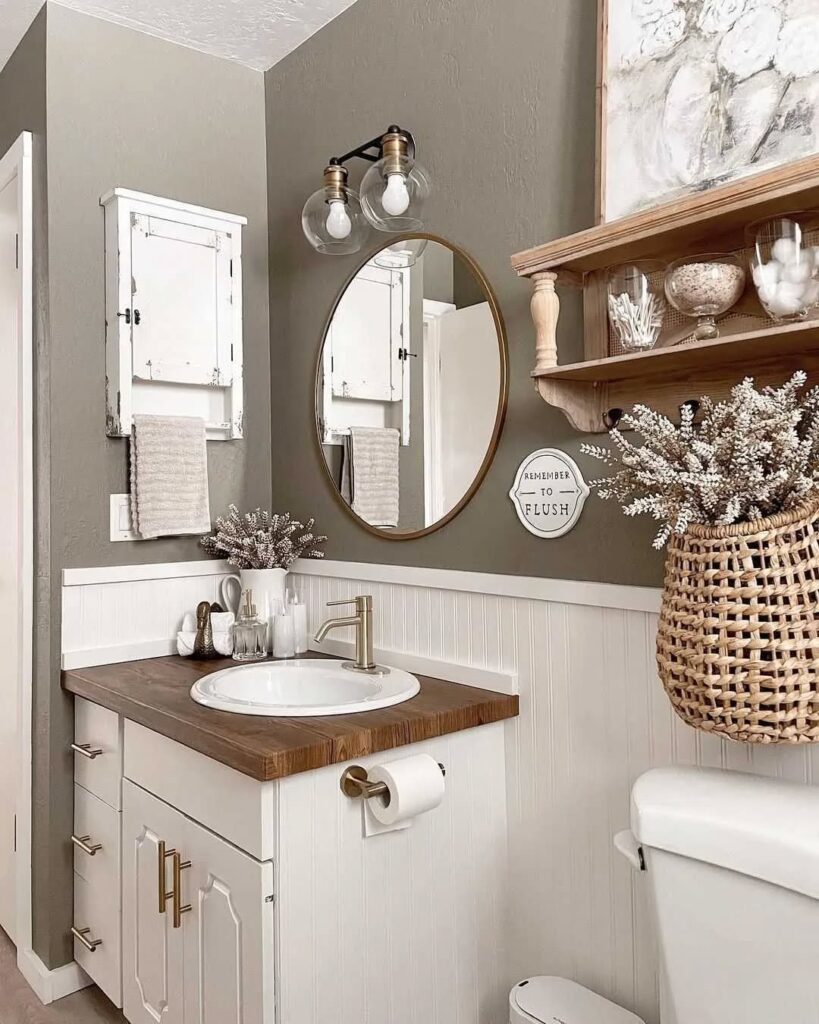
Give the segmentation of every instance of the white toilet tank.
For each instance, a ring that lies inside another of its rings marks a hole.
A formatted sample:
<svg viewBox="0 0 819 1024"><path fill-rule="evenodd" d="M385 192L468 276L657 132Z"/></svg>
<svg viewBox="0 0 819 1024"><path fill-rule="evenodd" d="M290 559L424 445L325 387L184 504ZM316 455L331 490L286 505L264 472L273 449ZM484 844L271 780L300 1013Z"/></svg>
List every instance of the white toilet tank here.
<svg viewBox="0 0 819 1024"><path fill-rule="evenodd" d="M632 830L640 845L652 893L665 972L663 1024L817 1024L819 1020L819 788L717 769L669 768L650 771L638 779L632 791Z"/></svg>

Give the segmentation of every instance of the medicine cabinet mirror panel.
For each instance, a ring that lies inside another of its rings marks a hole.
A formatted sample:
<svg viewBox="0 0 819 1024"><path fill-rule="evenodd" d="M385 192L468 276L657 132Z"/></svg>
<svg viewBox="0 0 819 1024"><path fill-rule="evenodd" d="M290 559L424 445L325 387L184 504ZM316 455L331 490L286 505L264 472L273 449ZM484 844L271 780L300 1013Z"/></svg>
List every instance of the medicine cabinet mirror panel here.
<svg viewBox="0 0 819 1024"><path fill-rule="evenodd" d="M476 491L494 456L507 404L507 345L497 303L482 272L468 255L438 237L419 235L392 241L359 269L342 292L329 319L318 361L316 387L316 422L324 462L337 495L365 527L385 537L404 539L420 536L440 527L460 511Z"/></svg>

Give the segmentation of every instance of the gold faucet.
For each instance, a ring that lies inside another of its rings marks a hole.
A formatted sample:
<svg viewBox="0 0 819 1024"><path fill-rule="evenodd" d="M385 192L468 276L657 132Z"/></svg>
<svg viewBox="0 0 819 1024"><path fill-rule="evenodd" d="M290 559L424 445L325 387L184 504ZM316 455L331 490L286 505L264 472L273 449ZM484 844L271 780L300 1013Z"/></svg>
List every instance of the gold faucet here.
<svg viewBox="0 0 819 1024"><path fill-rule="evenodd" d="M375 673L380 671L374 663L373 656L372 622L373 602L372 595L364 595L353 598L328 602L328 606L355 605L357 614L327 619L320 627L315 635L316 642L321 642L331 630L354 625L356 629L356 655L355 662L344 663L344 667L363 672Z"/></svg>

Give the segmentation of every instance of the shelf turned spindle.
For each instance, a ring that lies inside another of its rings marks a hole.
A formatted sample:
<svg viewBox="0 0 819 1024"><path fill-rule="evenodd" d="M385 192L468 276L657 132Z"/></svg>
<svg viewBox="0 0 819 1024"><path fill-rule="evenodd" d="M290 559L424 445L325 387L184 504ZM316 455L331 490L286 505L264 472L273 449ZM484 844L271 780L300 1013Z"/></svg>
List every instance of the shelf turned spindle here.
<svg viewBox="0 0 819 1024"><path fill-rule="evenodd" d="M556 272L540 272L533 275L534 291L531 301L531 313L536 332L536 362L534 373L544 372L557 366L557 354L556 331L560 306L559 299L555 290Z"/></svg>

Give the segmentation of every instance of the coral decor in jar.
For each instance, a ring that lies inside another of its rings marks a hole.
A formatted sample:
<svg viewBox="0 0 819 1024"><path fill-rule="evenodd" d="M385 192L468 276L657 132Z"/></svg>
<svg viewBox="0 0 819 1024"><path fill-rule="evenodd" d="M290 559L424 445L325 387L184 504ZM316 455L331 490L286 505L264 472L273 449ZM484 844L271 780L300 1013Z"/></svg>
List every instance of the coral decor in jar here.
<svg viewBox="0 0 819 1024"><path fill-rule="evenodd" d="M811 310L819 305L819 247L808 244L807 237L809 229L808 219L805 215L792 214L758 222L749 226L746 232L746 241L749 249L752 275L760 303L771 318L779 322L792 322L807 318Z"/></svg>
<svg viewBox="0 0 819 1024"><path fill-rule="evenodd" d="M697 318L698 323L694 333L695 340L715 339L720 335L714 318L727 312L738 302L744 292L746 279L741 260L733 254L721 254L717 253L684 257L670 264L666 270L665 283L666 296L672 305L684 315Z"/></svg>

